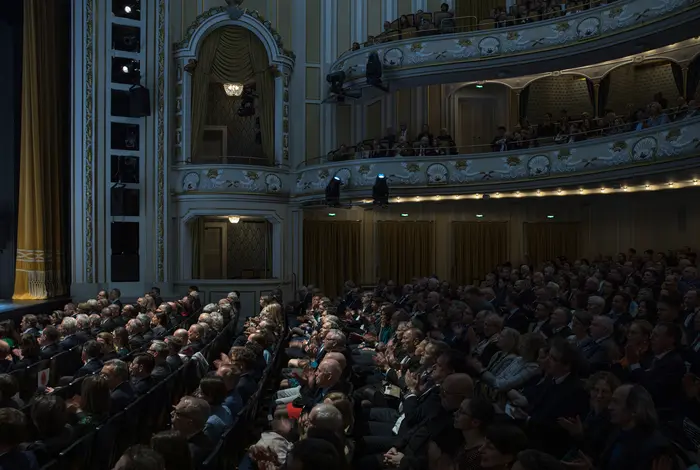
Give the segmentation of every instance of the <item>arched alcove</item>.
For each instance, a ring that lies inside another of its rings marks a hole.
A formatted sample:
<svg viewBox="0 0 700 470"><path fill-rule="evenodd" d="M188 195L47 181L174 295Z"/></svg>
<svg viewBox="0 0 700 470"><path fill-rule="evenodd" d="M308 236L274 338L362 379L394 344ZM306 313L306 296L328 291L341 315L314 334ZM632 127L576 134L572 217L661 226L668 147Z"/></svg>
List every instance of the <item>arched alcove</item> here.
<svg viewBox="0 0 700 470"><path fill-rule="evenodd" d="M493 83L466 85L454 91L450 96L449 107L450 126L461 153L481 153L490 151L489 145L499 126L508 126L510 110L510 88L502 84Z"/></svg>
<svg viewBox="0 0 700 470"><path fill-rule="evenodd" d="M586 76L577 74L561 74L539 78L531 82L527 88L527 96L520 98L528 100L525 109L525 116L533 123L540 122L547 113L551 113L556 119L564 108L570 116L579 115L585 112L592 114L594 109L589 93Z"/></svg>
<svg viewBox="0 0 700 470"><path fill-rule="evenodd" d="M627 112L630 105L635 109L644 107L653 100L656 94L660 92L666 101L667 106L675 106L675 102L680 94L673 71L674 67L678 68L680 82L682 85L682 74L681 67L674 62L666 59L628 63L610 71L607 76L610 81L610 89L606 107L620 114Z"/></svg>
<svg viewBox="0 0 700 470"><path fill-rule="evenodd" d="M283 165L289 158L289 79L294 63L293 54L283 48L281 36L254 12L232 17L225 7L217 7L198 16L188 29L184 39L176 45L175 58L177 62L175 157L179 163L239 163L255 165ZM223 86L224 82L245 85L242 97L226 95ZM239 114L238 109L247 110L251 104L255 111L249 116Z"/></svg>

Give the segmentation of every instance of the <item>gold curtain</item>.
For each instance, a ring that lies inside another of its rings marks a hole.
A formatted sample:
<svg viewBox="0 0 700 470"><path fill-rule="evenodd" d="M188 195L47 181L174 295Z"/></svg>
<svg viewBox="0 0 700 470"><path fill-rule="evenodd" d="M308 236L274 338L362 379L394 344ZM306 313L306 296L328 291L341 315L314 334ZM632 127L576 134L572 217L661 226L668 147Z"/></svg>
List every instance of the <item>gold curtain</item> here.
<svg viewBox="0 0 700 470"><path fill-rule="evenodd" d="M201 247L203 242L204 224L204 217L197 217L190 227L192 238L192 279L201 279L201 264L202 252Z"/></svg>
<svg viewBox="0 0 700 470"><path fill-rule="evenodd" d="M218 28L210 34L202 44L199 52L197 65L193 74L191 102L192 109L191 122L191 137L192 141L191 154L191 160L196 163L202 141L207 112L209 85L211 79L212 67L217 51L221 34L223 30Z"/></svg>
<svg viewBox="0 0 700 470"><path fill-rule="evenodd" d="M47 2L43 0L24 0L23 5L24 24L23 33L23 54L21 136L21 148L19 194L18 241L15 273L15 286L13 300L46 299L66 294L66 283L64 278L62 236L62 195L61 174L63 169L68 129L66 116L69 112L66 99L69 70L66 27L59 9L59 2Z"/></svg>
<svg viewBox="0 0 700 470"><path fill-rule="evenodd" d="M531 264L537 266L541 263L551 260L559 256L564 256L571 260L578 258L579 254L580 225L576 223L543 222L541 223L524 223L525 248Z"/></svg>
<svg viewBox="0 0 700 470"><path fill-rule="evenodd" d="M509 260L509 231L507 222L452 222L452 228L454 271L454 279L461 285L478 285L488 272L492 271L497 265Z"/></svg>
<svg viewBox="0 0 700 470"><path fill-rule="evenodd" d="M361 222L345 221L333 222L305 220L303 226L303 257L304 283L319 286L325 295L331 298L342 294L342 288L345 281L352 280L359 284L361 256Z"/></svg>
<svg viewBox="0 0 700 470"><path fill-rule="evenodd" d="M260 128L264 153L270 161L274 161L274 123L275 101L275 78L269 67L267 52L262 42L249 30L237 27L225 27L214 31L202 44L193 81L192 104L192 160L196 158L203 134L207 110L207 96L210 82L227 83L240 83L245 84L254 80L260 106Z"/></svg>
<svg viewBox="0 0 700 470"><path fill-rule="evenodd" d="M502 6L503 1L495 0L456 0L455 5L455 16L459 18L460 17L471 16L476 17L476 21L472 19L469 21L462 19L458 19L458 26L473 26L480 21L491 17L492 10L497 7Z"/></svg>
<svg viewBox="0 0 700 470"><path fill-rule="evenodd" d="M434 238L434 227L432 222L426 221L407 222L381 221L377 223L377 232L379 256L379 277L392 280L399 284L405 284L413 278L432 275L434 270L435 249Z"/></svg>

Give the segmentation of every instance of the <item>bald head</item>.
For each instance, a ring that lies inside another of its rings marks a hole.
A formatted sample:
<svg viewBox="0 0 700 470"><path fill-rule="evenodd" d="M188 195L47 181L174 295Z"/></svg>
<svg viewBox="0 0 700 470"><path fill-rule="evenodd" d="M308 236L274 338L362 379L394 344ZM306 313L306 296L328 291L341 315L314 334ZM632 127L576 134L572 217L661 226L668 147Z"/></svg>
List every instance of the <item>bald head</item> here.
<svg viewBox="0 0 700 470"><path fill-rule="evenodd" d="M341 433L344 427L343 418L342 414L335 406L327 404L317 404L312 410L309 415L309 424L310 428L337 433Z"/></svg>
<svg viewBox="0 0 700 470"><path fill-rule="evenodd" d="M463 400L472 398L473 394L473 381L469 375L462 373L455 373L446 377L440 386L440 391L441 403L444 409L448 411L454 411L459 408Z"/></svg>
<svg viewBox="0 0 700 470"><path fill-rule="evenodd" d="M334 352L328 352L324 357L323 362L330 360L336 361L338 363L342 370L344 370L347 364L346 358L345 357L342 353Z"/></svg>
<svg viewBox="0 0 700 470"><path fill-rule="evenodd" d="M335 359L324 359L319 365L315 375L316 382L316 386L320 388L328 388L338 383L342 374L343 368Z"/></svg>

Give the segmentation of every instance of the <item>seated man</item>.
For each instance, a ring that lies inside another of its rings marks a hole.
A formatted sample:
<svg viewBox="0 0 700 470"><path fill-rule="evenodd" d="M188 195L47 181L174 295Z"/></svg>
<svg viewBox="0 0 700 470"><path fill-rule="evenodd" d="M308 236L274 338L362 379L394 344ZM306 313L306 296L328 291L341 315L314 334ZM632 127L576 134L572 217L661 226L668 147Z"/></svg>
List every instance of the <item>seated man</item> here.
<svg viewBox="0 0 700 470"><path fill-rule="evenodd" d="M25 416L21 411L10 408L0 408L0 468L7 469L39 470L39 465L35 455L31 452L21 450L20 445L23 441L27 433L27 420Z"/></svg>
<svg viewBox="0 0 700 470"><path fill-rule="evenodd" d="M238 381L241 374L241 370L239 366L235 364L224 364L219 367L216 372L216 375L222 378L227 391L227 395L222 406L227 407L234 419L243 408L243 400L237 388Z"/></svg>
<svg viewBox="0 0 700 470"><path fill-rule="evenodd" d="M110 414L114 414L123 410L135 399L136 395L129 381L129 369L126 363L118 359L114 359L106 363L102 368L101 375L106 379L111 392L110 397Z"/></svg>
<svg viewBox="0 0 700 470"><path fill-rule="evenodd" d="M276 403L278 406L275 412L275 417L298 417L300 409L306 406L313 406L323 401L326 395L335 391L345 392L347 389L347 385L341 381L343 370L339 362L329 358L323 360L310 378L308 384L284 391L278 392ZM288 392L281 394L286 396L280 396L279 392Z"/></svg>
<svg viewBox="0 0 700 470"><path fill-rule="evenodd" d="M155 360L153 356L147 353L143 353L135 356L130 365L131 386L137 395L144 395L154 386L155 380L150 376L155 366Z"/></svg>
<svg viewBox="0 0 700 470"><path fill-rule="evenodd" d="M207 437L204 432L204 429L211 413L210 406L205 400L191 396L183 396L175 407L171 414L172 424L172 429L178 431L188 440L188 444L192 461L192 468L198 468L210 454L215 447L216 443Z"/></svg>
<svg viewBox="0 0 700 470"><path fill-rule="evenodd" d="M83 345L81 358L84 365L78 370L73 378L74 379L82 377L86 375L91 375L96 373L102 369L103 365L101 358L102 354L102 345L94 340L89 340Z"/></svg>

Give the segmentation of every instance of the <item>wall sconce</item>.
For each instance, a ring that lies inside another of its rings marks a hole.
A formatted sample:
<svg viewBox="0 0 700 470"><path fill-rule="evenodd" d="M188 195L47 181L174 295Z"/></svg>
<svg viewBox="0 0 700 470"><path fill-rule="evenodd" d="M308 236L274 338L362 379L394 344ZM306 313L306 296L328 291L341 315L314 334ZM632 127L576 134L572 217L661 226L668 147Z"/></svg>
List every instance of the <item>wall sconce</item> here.
<svg viewBox="0 0 700 470"><path fill-rule="evenodd" d="M240 217L236 216L232 216L228 217L229 222L233 224L236 224L240 222Z"/></svg>
<svg viewBox="0 0 700 470"><path fill-rule="evenodd" d="M243 84L237 83L224 83L223 87L226 94L231 97L239 97L242 95L244 87Z"/></svg>

